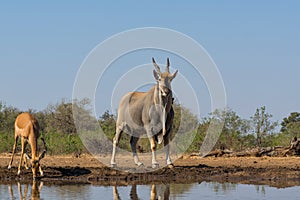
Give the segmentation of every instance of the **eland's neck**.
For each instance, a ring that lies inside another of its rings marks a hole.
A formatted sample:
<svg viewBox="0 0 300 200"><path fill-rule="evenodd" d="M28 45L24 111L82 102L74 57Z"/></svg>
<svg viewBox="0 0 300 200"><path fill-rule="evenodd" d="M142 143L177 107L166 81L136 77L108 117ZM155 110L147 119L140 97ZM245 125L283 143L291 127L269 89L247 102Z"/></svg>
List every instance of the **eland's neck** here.
<svg viewBox="0 0 300 200"><path fill-rule="evenodd" d="M168 96L162 96L160 91L159 86L157 83L153 88L153 93L154 93L153 97L154 101L154 104L158 104L164 107L167 112L169 112L171 108L172 102L172 92L171 88L168 94L166 95Z"/></svg>

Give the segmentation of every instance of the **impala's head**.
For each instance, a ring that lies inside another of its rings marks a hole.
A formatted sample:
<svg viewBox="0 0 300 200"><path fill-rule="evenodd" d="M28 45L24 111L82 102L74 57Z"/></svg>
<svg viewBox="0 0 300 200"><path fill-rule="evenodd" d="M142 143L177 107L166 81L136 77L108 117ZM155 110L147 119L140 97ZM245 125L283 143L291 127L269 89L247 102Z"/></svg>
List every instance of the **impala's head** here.
<svg viewBox="0 0 300 200"><path fill-rule="evenodd" d="M41 171L40 164L41 159L43 159L45 155L47 150L46 147L45 142L43 138L41 138L42 142L43 142L44 148L43 152L37 157L35 157L31 158L31 167L33 175L33 179L36 179L38 170L40 170L41 176L43 176L43 172Z"/></svg>
<svg viewBox="0 0 300 200"><path fill-rule="evenodd" d="M155 70L153 70L153 74L158 84L160 92L162 96L167 96L171 91L171 81L176 77L178 70L177 70L172 74L170 73L169 68L170 65L169 58L167 58L167 63L165 72L161 72L160 68L156 63L153 57L152 60Z"/></svg>
<svg viewBox="0 0 300 200"><path fill-rule="evenodd" d="M31 162L31 167L33 175L33 178L36 179L38 170L40 166L40 162L39 161L41 160L37 159L32 159Z"/></svg>

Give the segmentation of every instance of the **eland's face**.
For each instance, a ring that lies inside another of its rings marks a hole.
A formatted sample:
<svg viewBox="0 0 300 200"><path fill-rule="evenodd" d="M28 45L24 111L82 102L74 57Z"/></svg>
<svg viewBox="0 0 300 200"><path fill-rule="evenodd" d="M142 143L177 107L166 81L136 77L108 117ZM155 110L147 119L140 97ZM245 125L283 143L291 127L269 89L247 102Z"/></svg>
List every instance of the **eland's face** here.
<svg viewBox="0 0 300 200"><path fill-rule="evenodd" d="M171 82L174 78L176 75L174 77L174 75L167 72L163 72L165 73L161 73L156 80L157 82L162 96L166 96L169 95L169 94L171 90Z"/></svg>
<svg viewBox="0 0 300 200"><path fill-rule="evenodd" d="M172 75L169 71L169 59L167 59L167 62L166 71L162 73L160 70L160 68L156 63L154 59L152 59L154 65L156 69L157 70L153 70L153 74L158 84L160 92L162 96L168 96L171 91L171 81L176 77L178 70L176 70Z"/></svg>

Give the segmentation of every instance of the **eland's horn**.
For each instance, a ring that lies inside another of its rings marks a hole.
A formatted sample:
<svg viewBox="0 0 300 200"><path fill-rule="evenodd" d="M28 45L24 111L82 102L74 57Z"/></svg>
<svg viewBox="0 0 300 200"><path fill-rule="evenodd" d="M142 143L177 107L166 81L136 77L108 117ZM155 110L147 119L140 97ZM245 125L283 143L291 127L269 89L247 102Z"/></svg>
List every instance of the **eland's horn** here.
<svg viewBox="0 0 300 200"><path fill-rule="evenodd" d="M154 58L152 56L152 60L154 67L155 67L157 72L160 73L161 73L160 68L156 63Z"/></svg>
<svg viewBox="0 0 300 200"><path fill-rule="evenodd" d="M169 58L167 58L167 61L166 70L169 74L170 73L169 69L170 63Z"/></svg>

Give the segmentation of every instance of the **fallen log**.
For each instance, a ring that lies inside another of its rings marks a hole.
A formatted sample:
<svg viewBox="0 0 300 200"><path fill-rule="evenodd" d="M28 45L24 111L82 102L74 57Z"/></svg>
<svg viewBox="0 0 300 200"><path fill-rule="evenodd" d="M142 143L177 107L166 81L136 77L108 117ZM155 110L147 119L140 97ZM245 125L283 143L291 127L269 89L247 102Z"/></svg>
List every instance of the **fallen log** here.
<svg viewBox="0 0 300 200"><path fill-rule="evenodd" d="M274 157L296 156L300 156L300 152L298 149L292 148L292 149L288 147L274 146L276 147L268 147L260 148L248 149L243 151L235 152L228 150L224 150L218 149L214 150L209 153L205 155L199 155L198 153L198 156L207 157L261 157L265 156Z"/></svg>

